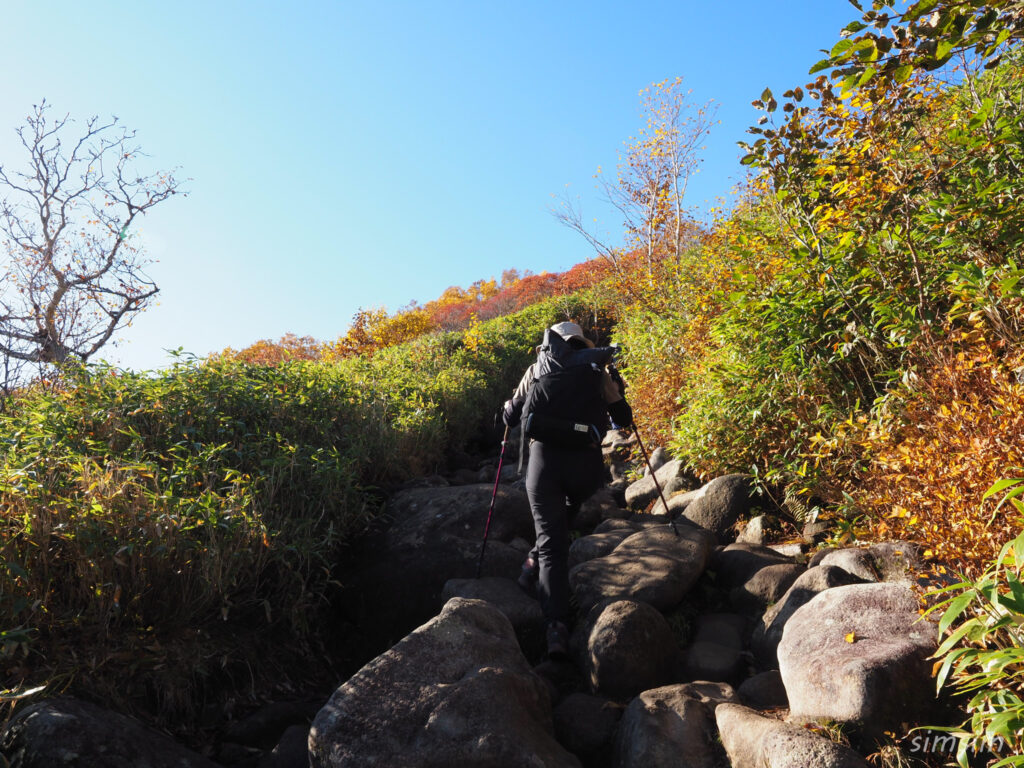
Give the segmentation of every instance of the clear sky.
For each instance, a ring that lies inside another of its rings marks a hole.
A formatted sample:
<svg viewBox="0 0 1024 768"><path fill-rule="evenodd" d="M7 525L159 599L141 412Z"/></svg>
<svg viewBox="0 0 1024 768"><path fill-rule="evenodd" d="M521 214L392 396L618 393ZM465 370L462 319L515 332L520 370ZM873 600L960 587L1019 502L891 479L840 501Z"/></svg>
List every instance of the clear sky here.
<svg viewBox="0 0 1024 768"><path fill-rule="evenodd" d="M159 168L180 167L191 195L155 207L141 224L140 239L155 263L148 272L161 287L159 302L136 320L104 357L132 368L151 368L167 363L166 347L204 354L291 332L330 340L344 332L357 308L429 301L448 287L500 275L505 268L560 271L592 255L584 241L558 224L548 211L553 196L567 190L612 233L619 225L601 206L592 177L599 165L612 170L624 142L642 126L637 91L653 82L682 75L695 103L715 100L720 121L707 142L703 171L691 184L688 204L704 211L743 177L736 144L758 115L750 105L766 86L779 91L808 82L807 71L858 12L845 0L588 1L235 1L5 0L0 58L6 84L0 106L0 162L13 166L23 162L14 130L41 98L75 118L117 115Z"/></svg>

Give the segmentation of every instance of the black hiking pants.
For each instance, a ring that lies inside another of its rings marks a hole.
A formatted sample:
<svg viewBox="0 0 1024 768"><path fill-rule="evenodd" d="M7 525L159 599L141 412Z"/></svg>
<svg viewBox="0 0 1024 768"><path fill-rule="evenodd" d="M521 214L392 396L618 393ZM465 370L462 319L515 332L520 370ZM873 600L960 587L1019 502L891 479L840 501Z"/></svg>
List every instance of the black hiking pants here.
<svg viewBox="0 0 1024 768"><path fill-rule="evenodd" d="M566 623L569 615L569 586L568 575L569 527L582 503L602 485L605 479L603 458L599 448L568 449L554 447L534 440L531 444L526 480L526 488L535 525L536 543L531 555L539 565L538 595L543 613L548 621L560 621Z"/></svg>

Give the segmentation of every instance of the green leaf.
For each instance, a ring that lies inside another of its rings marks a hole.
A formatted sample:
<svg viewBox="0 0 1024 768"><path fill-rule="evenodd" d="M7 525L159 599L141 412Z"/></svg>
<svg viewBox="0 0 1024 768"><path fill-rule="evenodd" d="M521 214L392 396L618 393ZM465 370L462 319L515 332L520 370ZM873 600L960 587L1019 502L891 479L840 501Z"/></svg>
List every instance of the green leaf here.
<svg viewBox="0 0 1024 768"><path fill-rule="evenodd" d="M1018 484L1024 483L1024 478L1005 478L998 481L988 488L982 497L982 501L986 500L1005 489Z"/></svg>
<svg viewBox="0 0 1024 768"><path fill-rule="evenodd" d="M829 58L820 60L811 67L808 74L816 74L816 73L829 68L832 66L832 62Z"/></svg>
<svg viewBox="0 0 1024 768"><path fill-rule="evenodd" d="M844 39L837 42L829 52L830 58L834 60L849 51L853 47L854 43L852 40Z"/></svg>
<svg viewBox="0 0 1024 768"><path fill-rule="evenodd" d="M940 634L945 632L952 623L957 620L960 616L972 602L975 595L971 592L966 592L952 600L940 619L938 627Z"/></svg>
<svg viewBox="0 0 1024 768"><path fill-rule="evenodd" d="M954 41L942 40L937 45L935 55L936 60L941 61L945 61L949 56L954 46Z"/></svg>
<svg viewBox="0 0 1024 768"><path fill-rule="evenodd" d="M892 77L895 83L902 83L909 79L913 71L913 67L910 63L899 66L893 73Z"/></svg>

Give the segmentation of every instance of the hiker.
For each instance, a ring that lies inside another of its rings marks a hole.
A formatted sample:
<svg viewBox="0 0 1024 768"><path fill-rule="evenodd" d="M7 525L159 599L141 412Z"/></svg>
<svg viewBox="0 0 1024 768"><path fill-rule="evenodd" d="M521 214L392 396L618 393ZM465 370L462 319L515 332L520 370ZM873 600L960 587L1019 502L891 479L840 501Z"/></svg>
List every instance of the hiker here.
<svg viewBox="0 0 1024 768"><path fill-rule="evenodd" d="M569 582L568 577L569 525L581 506L605 481L605 469L600 445L608 426L609 415L620 428L632 427L632 410L624 398L624 383L610 364L614 348L596 348L575 322L560 322L546 331L535 362L527 369L512 398L503 405L503 423L512 428L522 422L524 438L530 438L530 456L525 482L535 526L536 544L524 564L518 583L527 593L538 598L547 621L547 648L550 659L568 657Z"/></svg>

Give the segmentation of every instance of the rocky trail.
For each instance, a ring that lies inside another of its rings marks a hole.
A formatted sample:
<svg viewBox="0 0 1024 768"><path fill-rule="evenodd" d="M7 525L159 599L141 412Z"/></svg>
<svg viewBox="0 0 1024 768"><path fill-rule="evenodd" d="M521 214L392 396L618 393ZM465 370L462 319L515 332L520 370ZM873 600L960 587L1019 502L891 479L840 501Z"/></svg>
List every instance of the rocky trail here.
<svg viewBox="0 0 1024 768"><path fill-rule="evenodd" d="M234 724L210 758L190 752L137 721L70 698L49 699L23 709L0 737L0 747L10 766L98 766L271 768L365 766L555 767L840 768L865 766L879 739L941 718L930 673L937 629L919 616L920 599L911 577L918 560L915 546L897 542L862 548L812 550L817 532L811 525L800 542L771 543L746 476L726 475L695 489L680 463L657 451L653 461L679 532L673 531L659 500L651 477L627 484L621 459L631 446L627 437L611 432L605 446L614 482L585 504L575 525L581 534L572 544L570 581L577 610L569 663L544 659L544 622L539 607L514 582L534 534L529 504L514 467L503 470L481 579L474 578L495 470L493 463L446 478L427 478L394 494L387 505L386 523L367 540L366 557L347 583L345 609L364 631L368 647L385 649L323 700L275 703Z"/></svg>

